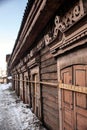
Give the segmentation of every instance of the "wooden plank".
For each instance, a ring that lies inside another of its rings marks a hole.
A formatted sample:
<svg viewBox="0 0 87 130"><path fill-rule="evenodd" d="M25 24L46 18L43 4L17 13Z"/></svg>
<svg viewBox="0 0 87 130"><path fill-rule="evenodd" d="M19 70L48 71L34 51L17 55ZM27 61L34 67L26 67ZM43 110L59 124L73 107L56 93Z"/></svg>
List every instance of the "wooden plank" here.
<svg viewBox="0 0 87 130"><path fill-rule="evenodd" d="M50 98L51 97L52 98L58 99L58 93L57 92L53 92L49 90L47 91L42 91L42 96L46 98ZM55 99L51 99L53 100ZM49 96L50 97L48 97L48 96Z"/></svg>
<svg viewBox="0 0 87 130"><path fill-rule="evenodd" d="M22 80L18 79L17 80L13 79L11 80L17 81L21 81L30 83L35 84L42 84L50 86L57 87L58 86L57 82L52 83L54 82L52 82L40 81L35 82L37 81L31 81L27 80L26 82L26 80Z"/></svg>
<svg viewBox="0 0 87 130"><path fill-rule="evenodd" d="M59 88L68 90L77 92L87 94L87 87L77 86L65 84L61 84L60 82L59 87Z"/></svg>
<svg viewBox="0 0 87 130"><path fill-rule="evenodd" d="M58 108L58 104L47 99L48 98L43 98L43 104L45 104L50 107L54 109L55 110L59 109Z"/></svg>
<svg viewBox="0 0 87 130"><path fill-rule="evenodd" d="M57 80L57 73L44 73L46 74L42 74L41 77L42 81L44 79L48 79Z"/></svg>
<svg viewBox="0 0 87 130"><path fill-rule="evenodd" d="M41 57L41 62L45 61L51 58L53 58L53 56L49 51L42 56Z"/></svg>
<svg viewBox="0 0 87 130"><path fill-rule="evenodd" d="M43 104L43 111L46 111L50 113L54 118L58 119L59 113L59 111L58 110L54 110L54 109L50 107L45 104Z"/></svg>
<svg viewBox="0 0 87 130"><path fill-rule="evenodd" d="M44 117L44 124L47 128L49 130L55 130L53 129L58 130L58 128L56 128L55 124L51 121L49 120L49 116L48 118L45 114Z"/></svg>
<svg viewBox="0 0 87 130"><path fill-rule="evenodd" d="M49 111L44 109L43 113L46 115L47 115L49 116L53 118L51 119L52 121L53 122L57 124L58 118L58 113L57 113L54 115L53 116L54 113L51 114L49 109Z"/></svg>
<svg viewBox="0 0 87 130"><path fill-rule="evenodd" d="M43 92L42 96L45 98L46 98L51 101L54 102L56 102L57 104L58 100L58 96L51 94L46 93L48 92Z"/></svg>
<svg viewBox="0 0 87 130"><path fill-rule="evenodd" d="M53 79L41 79L42 80L42 82L47 82L47 83L54 84L53 86L51 85L52 87L57 87L58 86L58 80L53 80ZM47 86L47 85L44 84L43 85ZM56 85L56 86L55 86ZM49 87L49 86L48 86Z"/></svg>
<svg viewBox="0 0 87 130"><path fill-rule="evenodd" d="M56 97L57 97L58 93L58 92L57 88L53 87L49 87L49 88L48 90L48 86L43 85L42 88L42 94L45 93L52 95Z"/></svg>
<svg viewBox="0 0 87 130"><path fill-rule="evenodd" d="M49 52L49 47L46 46L46 47L42 49L40 54L41 54L42 57L45 53Z"/></svg>
<svg viewBox="0 0 87 130"><path fill-rule="evenodd" d="M59 126L58 119L56 121L53 117L53 116L48 113L44 111L44 120L45 124L48 124L46 125L50 127L47 127L51 130L55 130L53 129L58 130Z"/></svg>
<svg viewBox="0 0 87 130"><path fill-rule="evenodd" d="M53 64L57 64L57 61L53 58L49 58L51 59L41 62L41 68L53 65Z"/></svg>
<svg viewBox="0 0 87 130"><path fill-rule="evenodd" d="M41 74L54 72L57 72L57 65L51 65L53 66L49 66L45 68L42 68L41 70Z"/></svg>

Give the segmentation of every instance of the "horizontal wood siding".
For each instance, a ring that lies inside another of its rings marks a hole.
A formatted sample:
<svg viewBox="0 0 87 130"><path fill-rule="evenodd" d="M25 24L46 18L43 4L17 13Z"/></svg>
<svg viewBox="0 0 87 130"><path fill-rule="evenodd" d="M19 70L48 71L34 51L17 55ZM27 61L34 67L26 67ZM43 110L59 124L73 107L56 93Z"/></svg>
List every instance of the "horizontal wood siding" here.
<svg viewBox="0 0 87 130"><path fill-rule="evenodd" d="M50 90L48 86L47 87L43 86L42 96L43 98L43 116L45 125L51 130L58 130L59 126L59 122L58 124L59 120L59 119L58 116L59 118L58 109L58 101L57 92L57 88L50 87L52 88Z"/></svg>
<svg viewBox="0 0 87 130"><path fill-rule="evenodd" d="M43 119L44 123L47 127L48 129L53 130L58 130L59 126L59 125L58 121L59 123L58 104L58 94L57 87L48 85L42 85L42 91L43 107ZM57 63L53 56L51 55L48 47L46 47L42 50L41 51L41 79L44 83L45 82L57 83L58 79L57 78Z"/></svg>

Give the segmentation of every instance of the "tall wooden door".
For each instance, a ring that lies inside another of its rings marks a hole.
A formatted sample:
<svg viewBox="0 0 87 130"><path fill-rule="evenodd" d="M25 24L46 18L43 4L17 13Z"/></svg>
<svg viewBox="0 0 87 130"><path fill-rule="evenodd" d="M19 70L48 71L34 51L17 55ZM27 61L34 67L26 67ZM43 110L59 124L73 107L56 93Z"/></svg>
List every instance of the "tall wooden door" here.
<svg viewBox="0 0 87 130"><path fill-rule="evenodd" d="M20 97L23 101L23 76L24 75L20 74Z"/></svg>
<svg viewBox="0 0 87 130"><path fill-rule="evenodd" d="M79 93L75 92L74 97L74 106L75 118L75 122L76 130L87 130L87 95L83 93ZM74 85L79 86L83 86L87 87L87 69L86 65L77 65L79 66L74 66L73 69L74 81Z"/></svg>
<svg viewBox="0 0 87 130"><path fill-rule="evenodd" d="M63 130L87 130L87 122L86 124L87 120L87 94L76 92L68 90L62 89L62 118L63 126ZM63 83L68 84L74 84L76 86L85 86L86 88L87 84L87 67L84 65L75 65L77 66L68 67L70 68L65 68L65 69L61 71L61 78Z"/></svg>
<svg viewBox="0 0 87 130"><path fill-rule="evenodd" d="M33 104L32 102L33 106L33 110L36 115L36 106L35 108L36 104L36 83L33 83ZM33 77L33 81L36 82L37 81L36 78L37 74L34 74Z"/></svg>
<svg viewBox="0 0 87 130"><path fill-rule="evenodd" d="M63 123L62 121L63 126L63 130L75 130L73 129L74 127L74 119L73 121L74 115L74 109L73 105L74 107L73 96L73 92L71 91L66 90L62 90L62 117ZM61 78L63 83L68 84L72 84L72 67L68 67L70 68L67 68L61 71Z"/></svg>
<svg viewBox="0 0 87 130"><path fill-rule="evenodd" d="M24 80L24 72L23 75L23 82L22 80L23 84L23 101L25 104L25 91Z"/></svg>
<svg viewBox="0 0 87 130"><path fill-rule="evenodd" d="M28 76L26 76L26 103L29 104L29 87Z"/></svg>
<svg viewBox="0 0 87 130"><path fill-rule="evenodd" d="M18 98L20 95L20 75L18 73Z"/></svg>
<svg viewBox="0 0 87 130"><path fill-rule="evenodd" d="M36 83L33 83L33 108L34 112L36 115L36 116L40 117L41 115L41 109L40 96L40 85L35 82L38 82L39 81L39 77L38 73L33 75L33 81Z"/></svg>

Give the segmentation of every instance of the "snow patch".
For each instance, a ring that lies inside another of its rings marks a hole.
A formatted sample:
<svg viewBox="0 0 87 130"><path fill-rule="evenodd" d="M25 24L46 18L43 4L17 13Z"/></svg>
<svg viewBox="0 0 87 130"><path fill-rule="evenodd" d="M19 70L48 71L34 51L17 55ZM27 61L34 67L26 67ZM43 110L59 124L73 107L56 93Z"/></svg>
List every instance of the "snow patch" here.
<svg viewBox="0 0 87 130"><path fill-rule="evenodd" d="M12 76L10 76L6 78L10 80L11 78L12 80Z"/></svg>
<svg viewBox="0 0 87 130"><path fill-rule="evenodd" d="M5 94L1 97L4 97L0 100L3 100L2 108L3 106L5 110L6 109L10 114L9 116L11 116L11 120L13 120L12 123L14 129L14 126L17 126L16 121L16 119L18 124L19 122L19 124L18 128L20 125L20 130L46 130L45 126L44 128L43 126L39 119L37 118L35 114L33 114L31 110L28 108L28 104L23 104L23 101L19 100L21 99L17 97L15 93L15 91L10 91L11 87L12 89L12 84L10 83L6 84L1 84L0 86L1 92L0 90L1 94ZM12 117L13 115L13 119ZM10 121L10 118L9 119Z"/></svg>
<svg viewBox="0 0 87 130"><path fill-rule="evenodd" d="M12 87L12 83L10 82L7 84L0 84L0 88L3 90L10 89L8 88Z"/></svg>

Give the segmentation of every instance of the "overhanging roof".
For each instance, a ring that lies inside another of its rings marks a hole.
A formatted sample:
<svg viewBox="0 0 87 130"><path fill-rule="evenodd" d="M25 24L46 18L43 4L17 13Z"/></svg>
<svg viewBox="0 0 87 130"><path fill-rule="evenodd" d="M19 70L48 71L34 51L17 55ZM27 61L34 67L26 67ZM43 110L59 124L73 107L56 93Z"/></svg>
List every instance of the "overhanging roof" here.
<svg viewBox="0 0 87 130"><path fill-rule="evenodd" d="M37 37L41 32L44 28L50 19L55 13L61 4L63 0L35 0L37 1L33 0L29 0L32 1L29 6L29 2L26 9L26 10L24 14L23 20L19 32L15 45L13 49L13 52L12 52L9 64L11 68L18 62L23 55L24 52L27 51L34 42Z"/></svg>

